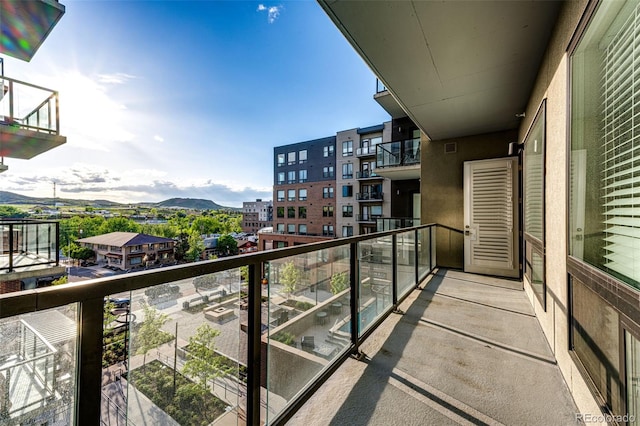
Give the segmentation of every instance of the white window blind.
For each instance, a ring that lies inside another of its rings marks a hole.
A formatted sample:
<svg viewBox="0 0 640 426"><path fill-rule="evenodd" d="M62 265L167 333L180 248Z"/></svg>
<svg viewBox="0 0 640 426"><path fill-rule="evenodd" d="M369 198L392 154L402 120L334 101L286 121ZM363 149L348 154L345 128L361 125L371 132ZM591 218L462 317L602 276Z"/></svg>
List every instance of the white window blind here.
<svg viewBox="0 0 640 426"><path fill-rule="evenodd" d="M606 39L608 43L604 49L602 82L603 92L602 105L603 109L602 130L603 135L602 170L602 189L604 233L604 267L640 282L640 68L634 65L640 61L640 15L636 6L633 12L623 17L626 19L612 39Z"/></svg>

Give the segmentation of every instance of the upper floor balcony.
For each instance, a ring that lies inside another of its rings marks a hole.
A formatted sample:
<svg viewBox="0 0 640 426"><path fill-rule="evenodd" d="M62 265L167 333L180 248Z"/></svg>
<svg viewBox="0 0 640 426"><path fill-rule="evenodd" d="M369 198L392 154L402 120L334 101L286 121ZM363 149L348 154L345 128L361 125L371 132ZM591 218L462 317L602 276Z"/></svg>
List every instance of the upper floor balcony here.
<svg viewBox="0 0 640 426"><path fill-rule="evenodd" d="M66 143L66 137L60 135L60 127L58 94L56 91L7 77L0 77L0 139L1 143L0 156L21 159L29 159L58 146Z"/></svg>
<svg viewBox="0 0 640 426"><path fill-rule="evenodd" d="M373 170L364 170L356 172L356 177L358 180L377 179L382 179L383 177L378 174Z"/></svg>
<svg viewBox="0 0 640 426"><path fill-rule="evenodd" d="M375 156L376 152L375 144L374 146L370 146L360 147L356 149L356 156L359 157Z"/></svg>
<svg viewBox="0 0 640 426"><path fill-rule="evenodd" d="M408 140L383 143L376 146L376 173L382 176L390 178L392 180L401 180L416 179L420 178L420 138L416 138Z"/></svg>
<svg viewBox="0 0 640 426"><path fill-rule="evenodd" d="M0 20L3 34L0 38L0 53L8 55L24 61L30 61L50 33L64 14L66 8L56 0L43 0L11 1L1 0L0 5Z"/></svg>
<svg viewBox="0 0 640 426"><path fill-rule="evenodd" d="M394 119L402 118L407 116L406 112L402 108L398 102L391 93L379 79L376 79L376 92L374 95L374 100Z"/></svg>
<svg viewBox="0 0 640 426"><path fill-rule="evenodd" d="M420 219L416 218L403 218L393 217L391 218L378 218L376 221L376 231L380 232L399 229L408 228L420 225Z"/></svg>
<svg viewBox="0 0 640 426"><path fill-rule="evenodd" d="M383 194L383 192L359 192L361 193L356 193L356 199L359 201L367 201L378 202L383 200L384 199Z"/></svg>

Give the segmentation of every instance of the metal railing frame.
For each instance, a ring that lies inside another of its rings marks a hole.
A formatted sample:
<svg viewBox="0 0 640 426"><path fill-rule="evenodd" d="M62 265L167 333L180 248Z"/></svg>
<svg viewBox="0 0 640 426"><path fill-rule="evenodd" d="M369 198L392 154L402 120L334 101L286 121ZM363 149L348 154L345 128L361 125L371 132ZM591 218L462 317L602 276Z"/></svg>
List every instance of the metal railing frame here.
<svg viewBox="0 0 640 426"><path fill-rule="evenodd" d="M396 255L392 260L393 304L364 330L359 330L359 268L358 243L390 236L393 243L393 254L396 253L395 243L397 234L414 232L415 268L416 286L435 268L434 243L436 224L427 224L416 227L332 240L219 259L101 278L58 286L42 288L0 295L0 319L78 303L78 327L75 408L75 423L85 425L100 425L103 333L103 305L105 297L113 294L143 289L149 287L223 271L248 265L248 298L247 401L246 424L260 424L260 377L262 361L261 304L261 272L263 263L303 254L349 245L350 254L351 332L351 343L279 413L272 424L284 424L308 398L348 357L357 352L359 346L397 307L411 292L407 291L402 295L398 295ZM429 229L429 247L421 247L429 253L429 269L420 277L420 265L418 261L418 245L420 230Z"/></svg>
<svg viewBox="0 0 640 426"><path fill-rule="evenodd" d="M9 116L9 120L16 120L17 125L21 128L54 135L59 135L60 126L59 117L59 96L57 91L33 84L5 76L1 79L8 82ZM16 117L14 110L14 84L26 86L35 89L51 93L41 103L23 117ZM39 125L39 118L40 110L47 105L47 117L48 127L33 126L28 123L29 119L35 114ZM55 123L51 123L52 101L55 108Z"/></svg>

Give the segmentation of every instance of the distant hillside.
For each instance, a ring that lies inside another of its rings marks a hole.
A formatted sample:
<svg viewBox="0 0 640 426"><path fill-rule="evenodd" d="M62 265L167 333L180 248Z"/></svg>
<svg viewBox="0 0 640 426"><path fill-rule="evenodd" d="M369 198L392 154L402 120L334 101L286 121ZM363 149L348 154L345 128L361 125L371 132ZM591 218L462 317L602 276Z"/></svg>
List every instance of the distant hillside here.
<svg viewBox="0 0 640 426"><path fill-rule="evenodd" d="M237 211L242 209L224 207L210 200L185 198L174 198L156 203L145 202L134 204L123 204L105 200L87 200L56 198L55 203L62 204L68 206L82 207L89 206L96 208L113 208L131 206L169 208L180 208L196 210L216 210L221 209ZM30 197L6 191L0 191L0 204L7 205L30 205L46 207L53 207L54 203L54 198L48 198Z"/></svg>
<svg viewBox="0 0 640 426"><path fill-rule="evenodd" d="M203 210L212 210L225 209L225 207L221 206L214 202L210 200L201 199L183 198L173 198L155 204L156 207L160 207L169 208L174 207L190 209Z"/></svg>

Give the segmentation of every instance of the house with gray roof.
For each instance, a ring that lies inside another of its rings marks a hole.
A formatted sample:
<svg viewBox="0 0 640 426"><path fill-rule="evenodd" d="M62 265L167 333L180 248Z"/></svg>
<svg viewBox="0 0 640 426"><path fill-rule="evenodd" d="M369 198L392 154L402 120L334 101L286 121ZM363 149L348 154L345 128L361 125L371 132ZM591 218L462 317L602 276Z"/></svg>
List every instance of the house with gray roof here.
<svg viewBox="0 0 640 426"><path fill-rule="evenodd" d="M105 264L122 269L136 268L159 264L175 263L174 250L175 241L173 239L132 232L113 232L111 233L76 240L80 245L91 249L95 252L96 261L100 264Z"/></svg>

